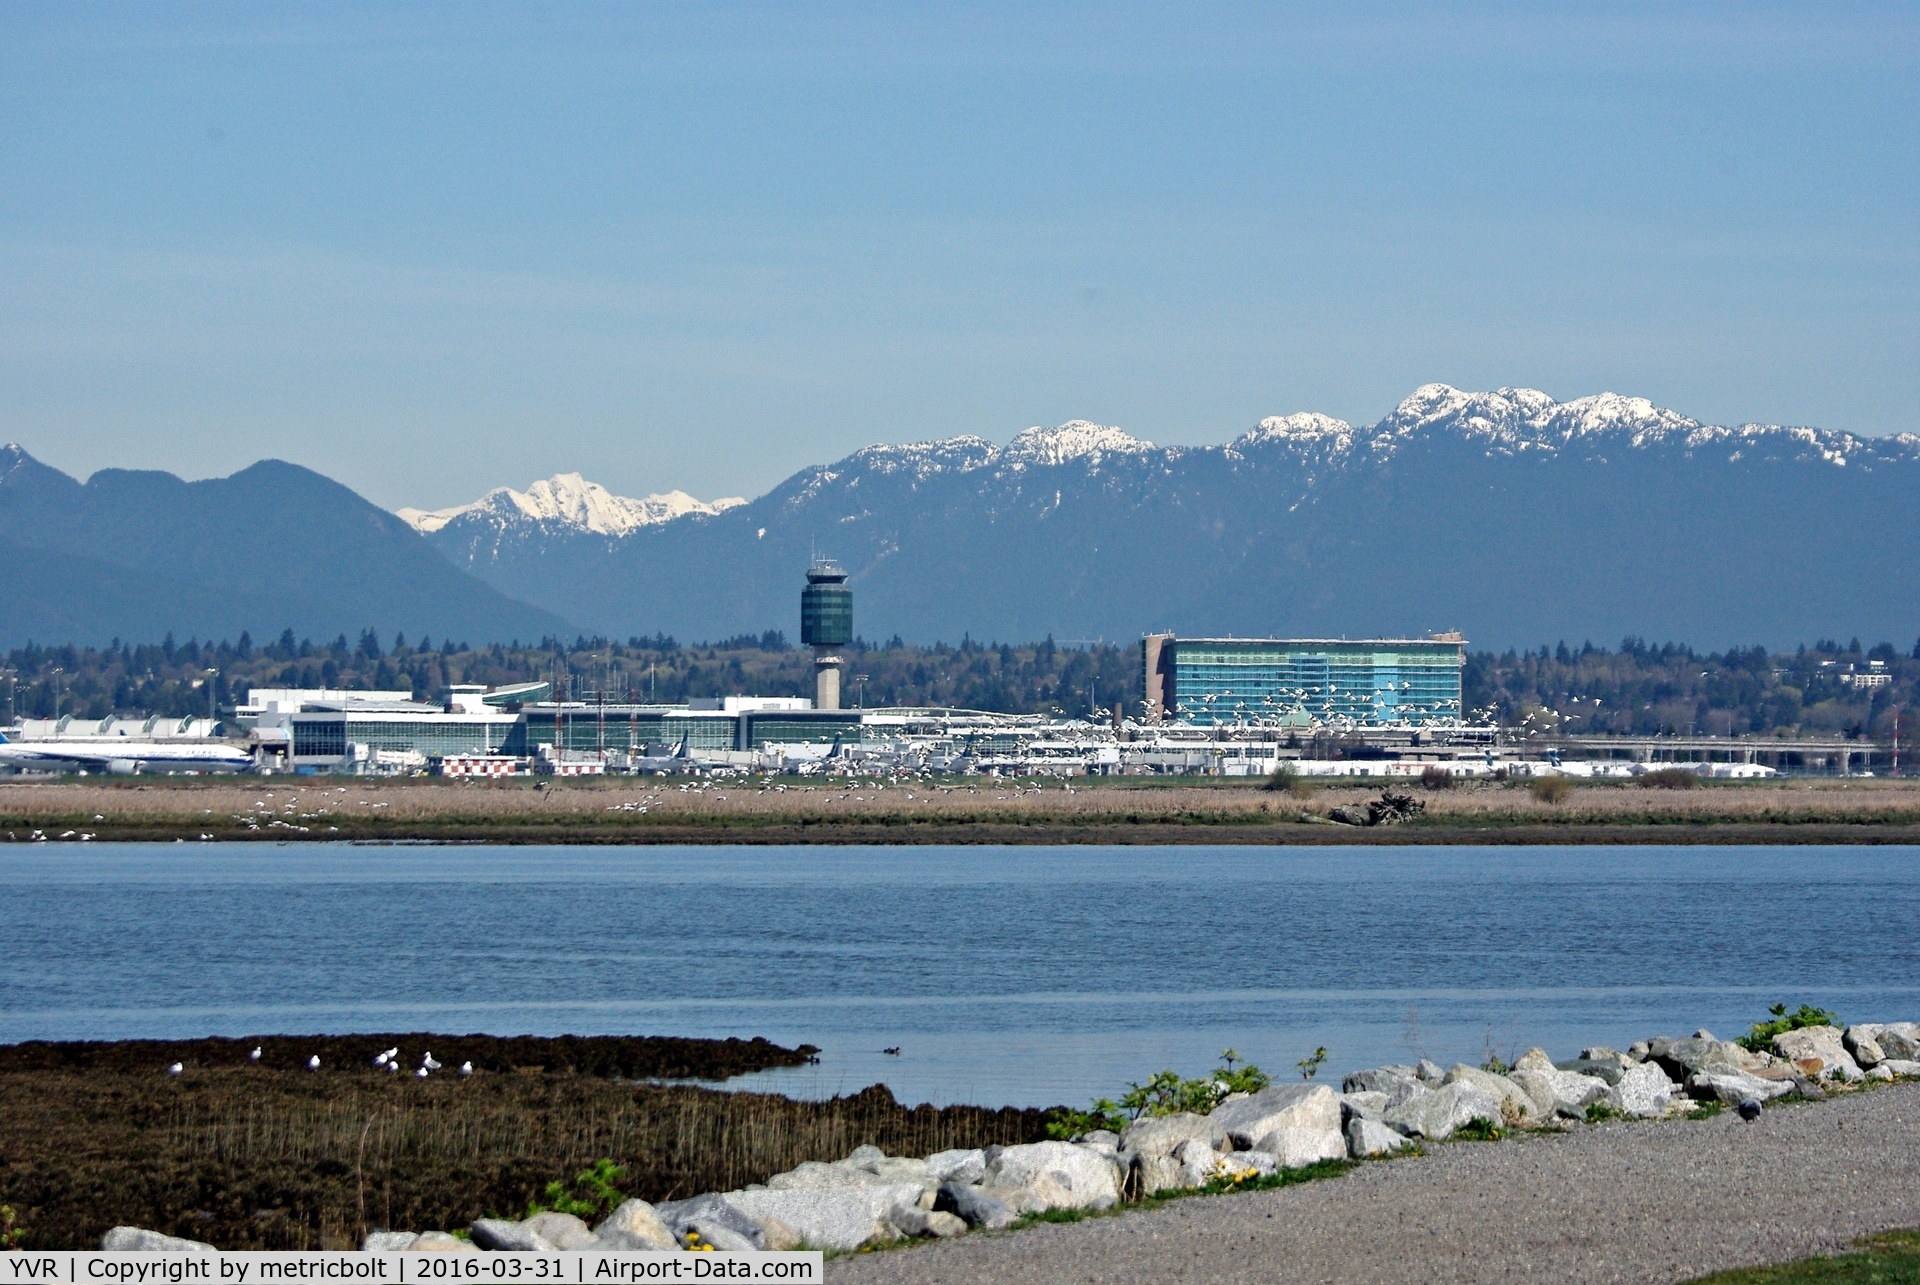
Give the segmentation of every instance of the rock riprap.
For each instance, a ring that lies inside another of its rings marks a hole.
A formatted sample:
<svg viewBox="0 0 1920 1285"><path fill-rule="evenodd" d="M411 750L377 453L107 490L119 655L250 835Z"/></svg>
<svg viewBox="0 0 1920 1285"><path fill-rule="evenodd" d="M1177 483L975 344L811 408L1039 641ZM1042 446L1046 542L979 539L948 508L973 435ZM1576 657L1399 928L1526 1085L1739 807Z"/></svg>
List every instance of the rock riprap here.
<svg viewBox="0 0 1920 1285"><path fill-rule="evenodd" d="M1207 1114L1188 1111L1134 1119L1120 1134L1098 1130L1070 1140L942 1151L924 1158L892 1156L865 1144L838 1161L809 1161L746 1188L655 1205L628 1199L595 1225L552 1210L522 1220L476 1219L464 1239L443 1231L374 1231L366 1237L365 1250L448 1253L501 1252L855 1249L900 1240L1006 1229L1025 1216L1060 1210L1097 1211L1161 1193L1253 1181L1327 1160L1381 1158L1446 1139L1475 1122L1500 1129L1608 1114L1649 1120L1682 1113L1703 1102L1738 1106L1793 1094L1822 1096L1821 1085L1920 1076L1920 1022L1801 1027L1772 1037L1769 1052L1756 1052L1701 1029L1686 1037L1655 1036L1624 1051L1594 1047L1559 1063L1533 1048L1505 1072L1459 1064L1445 1070L1430 1061L1372 1068L1346 1075L1339 1091L1318 1083L1283 1084L1226 1096ZM115 1227L102 1238L103 1250L209 1252L212 1246L133 1227Z"/></svg>

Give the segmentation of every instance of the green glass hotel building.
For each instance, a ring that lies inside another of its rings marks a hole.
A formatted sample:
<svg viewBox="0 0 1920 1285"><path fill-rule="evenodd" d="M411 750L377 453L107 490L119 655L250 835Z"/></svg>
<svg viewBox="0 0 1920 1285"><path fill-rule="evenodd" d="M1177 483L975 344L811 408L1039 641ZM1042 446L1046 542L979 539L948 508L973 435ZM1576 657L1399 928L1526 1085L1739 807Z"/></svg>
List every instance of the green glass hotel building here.
<svg viewBox="0 0 1920 1285"><path fill-rule="evenodd" d="M1464 639L1456 633L1420 639L1371 639L1367 640L1188 638L1164 634L1147 636L1141 643L1148 720L1209 725L1246 722L1298 727L1433 723L1460 720Z"/></svg>

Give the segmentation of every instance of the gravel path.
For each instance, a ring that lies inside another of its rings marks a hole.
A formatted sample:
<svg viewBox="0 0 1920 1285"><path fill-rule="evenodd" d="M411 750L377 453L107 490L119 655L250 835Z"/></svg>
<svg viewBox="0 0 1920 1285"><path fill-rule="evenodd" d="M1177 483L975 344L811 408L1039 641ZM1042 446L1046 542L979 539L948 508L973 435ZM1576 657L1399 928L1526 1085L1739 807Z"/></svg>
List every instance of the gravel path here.
<svg viewBox="0 0 1920 1285"><path fill-rule="evenodd" d="M1829 1253L1874 1230L1920 1226L1920 1085L1906 1084L1768 1112L1751 1126L1729 1111L1711 1120L1603 1124L1494 1144L1452 1143L1424 1157L1369 1164L1344 1177L1276 1191L1176 1201L1160 1209L835 1260L827 1276L840 1282L1432 1282L1673 1282L1724 1268Z"/></svg>

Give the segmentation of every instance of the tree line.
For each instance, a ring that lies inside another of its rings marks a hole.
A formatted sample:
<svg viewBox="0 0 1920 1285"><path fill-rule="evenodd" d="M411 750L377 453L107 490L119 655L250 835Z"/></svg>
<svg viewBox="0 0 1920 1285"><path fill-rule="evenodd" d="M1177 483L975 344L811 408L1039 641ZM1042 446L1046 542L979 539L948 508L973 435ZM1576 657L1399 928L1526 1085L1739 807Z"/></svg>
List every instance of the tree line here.
<svg viewBox="0 0 1920 1285"><path fill-rule="evenodd" d="M410 692L420 700L442 700L452 685L546 682L573 699L676 704L726 695L811 696L815 687L812 652L791 646L781 630L686 645L665 634L617 641L601 637L478 646L450 639L383 639L369 630L351 642L344 634L324 642L295 638L290 630L263 647L244 634L237 641L133 644L117 641L103 648L25 646L8 653L0 668L11 718L70 715L91 720L146 712L179 717L234 706L250 688L319 688ZM881 644L858 639L849 649L843 703L868 707L938 705L1006 712L1086 715L1119 703L1138 709L1140 683L1138 649L1119 645L1062 646L1049 639L1019 646L963 639L958 645L913 646L896 637Z"/></svg>
<svg viewBox="0 0 1920 1285"><path fill-rule="evenodd" d="M381 637L370 631L319 642L284 632L274 640L120 642L100 648L27 646L8 652L0 666L9 719L70 714L86 720L154 713L179 717L234 707L250 687L286 687L405 691L422 700L440 700L454 684L498 685L545 680L575 699L672 703L730 695L809 696L813 690L812 655L776 631L683 645L671 636L557 639L476 646L452 639ZM1655 645L1631 635L1613 649L1585 643L1467 655L1462 698L1468 713L1510 726L1571 733L1742 735L1827 733L1886 741L1920 685L1920 648L1824 639L1787 653L1753 647L1703 653L1675 642ZM868 706L951 706L1011 713L1102 715L1118 702L1133 716L1142 711L1140 652L1134 645L977 642L918 646L895 637L879 644L858 639L850 649L843 703Z"/></svg>

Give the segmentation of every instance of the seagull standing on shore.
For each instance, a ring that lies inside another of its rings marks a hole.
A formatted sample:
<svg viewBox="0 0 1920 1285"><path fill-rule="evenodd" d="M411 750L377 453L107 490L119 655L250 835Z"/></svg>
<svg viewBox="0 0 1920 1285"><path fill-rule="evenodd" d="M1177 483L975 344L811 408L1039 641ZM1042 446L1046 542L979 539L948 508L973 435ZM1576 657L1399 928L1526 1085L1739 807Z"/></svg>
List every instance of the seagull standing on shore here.
<svg viewBox="0 0 1920 1285"><path fill-rule="evenodd" d="M426 1079L430 1073L427 1067L424 1065L417 1070L416 1074L417 1078Z"/></svg>
<svg viewBox="0 0 1920 1285"><path fill-rule="evenodd" d="M383 1052L375 1056L373 1063L376 1067L389 1065L389 1055Z"/></svg>
<svg viewBox="0 0 1920 1285"><path fill-rule="evenodd" d="M385 1064L386 1068L389 1073L397 1073L399 1069L397 1060L395 1061L389 1061Z"/></svg>
<svg viewBox="0 0 1920 1285"><path fill-rule="evenodd" d="M423 1069L430 1070L436 1070L441 1068L442 1064L434 1058L429 1050L423 1057Z"/></svg>
<svg viewBox="0 0 1920 1285"><path fill-rule="evenodd" d="M178 1076L182 1074L184 1069L183 1063L179 1062L175 1062L166 1069L169 1076Z"/></svg>
<svg viewBox="0 0 1920 1285"><path fill-rule="evenodd" d="M249 1060L255 1062L259 1062L263 1054L263 1050L261 1046L257 1046L249 1053Z"/></svg>
<svg viewBox="0 0 1920 1285"><path fill-rule="evenodd" d="M321 1060L317 1054L309 1058L307 1065L309 1070L318 1070L321 1064Z"/></svg>
<svg viewBox="0 0 1920 1285"><path fill-rule="evenodd" d="M470 1060L462 1063L459 1069L459 1074L464 1077L473 1075L473 1065Z"/></svg>

